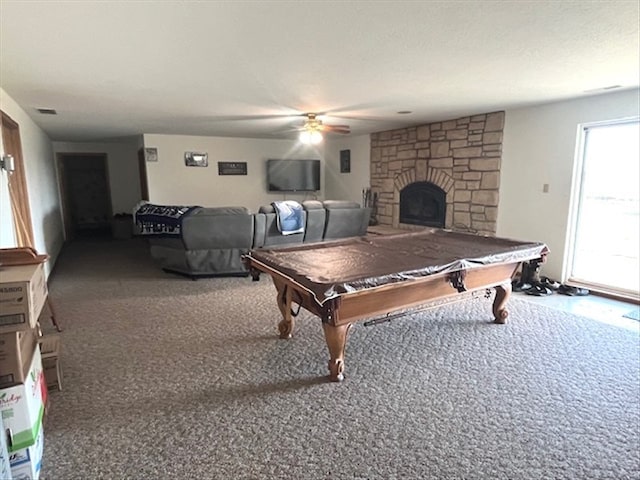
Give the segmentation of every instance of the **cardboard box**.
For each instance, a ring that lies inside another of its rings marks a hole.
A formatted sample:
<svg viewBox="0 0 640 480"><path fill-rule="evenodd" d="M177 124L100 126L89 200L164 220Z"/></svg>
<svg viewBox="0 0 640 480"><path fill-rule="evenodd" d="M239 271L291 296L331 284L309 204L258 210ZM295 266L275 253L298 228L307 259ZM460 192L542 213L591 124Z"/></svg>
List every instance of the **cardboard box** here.
<svg viewBox="0 0 640 480"><path fill-rule="evenodd" d="M0 418L0 479L4 479L11 480L12 478L9 457L7 447L6 435L5 431L1 417Z"/></svg>
<svg viewBox="0 0 640 480"><path fill-rule="evenodd" d="M43 370L46 384L49 391L58 390L62 391L62 382L63 378L62 369L58 360L47 359L43 359Z"/></svg>
<svg viewBox="0 0 640 480"><path fill-rule="evenodd" d="M39 316L46 300L48 292L43 263L36 264L9 266L3 267L0 271L0 333L31 329L35 328Z"/></svg>
<svg viewBox="0 0 640 480"><path fill-rule="evenodd" d="M54 388L58 390L62 390L62 369L60 363L61 337L58 333L51 333L43 336L38 339L40 347L43 368L46 384L49 389Z"/></svg>
<svg viewBox="0 0 640 480"><path fill-rule="evenodd" d="M36 330L25 330L16 332L4 333L0 333L0 388L22 383L25 381L32 359L34 348L37 342L37 334Z"/></svg>
<svg viewBox="0 0 640 480"><path fill-rule="evenodd" d="M4 430L8 432L7 445L9 454L33 445L36 441L39 429L42 422L47 395L47 391L42 368L40 349L36 345L28 373L24 383L6 388L0 389L0 416L4 423Z"/></svg>
<svg viewBox="0 0 640 480"><path fill-rule="evenodd" d="M34 444L10 454L9 460L12 478L23 480L38 480L41 471L43 454L44 436L44 430L41 423L38 425L38 432Z"/></svg>

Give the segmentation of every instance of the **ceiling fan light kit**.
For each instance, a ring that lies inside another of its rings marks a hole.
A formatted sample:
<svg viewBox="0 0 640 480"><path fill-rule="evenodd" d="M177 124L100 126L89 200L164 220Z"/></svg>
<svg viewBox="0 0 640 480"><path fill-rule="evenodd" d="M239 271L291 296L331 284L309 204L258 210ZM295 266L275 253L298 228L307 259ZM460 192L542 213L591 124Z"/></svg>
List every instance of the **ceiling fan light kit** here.
<svg viewBox="0 0 640 480"><path fill-rule="evenodd" d="M311 129L306 129L302 131L301 130L299 138L302 143L315 145L320 143L323 139L321 132L317 130Z"/></svg>
<svg viewBox="0 0 640 480"><path fill-rule="evenodd" d="M299 138L302 143L315 145L319 143L323 140L322 131L343 134L350 134L350 127L346 125L324 125L322 121L317 118L317 114L313 113L307 113L305 122L301 130Z"/></svg>

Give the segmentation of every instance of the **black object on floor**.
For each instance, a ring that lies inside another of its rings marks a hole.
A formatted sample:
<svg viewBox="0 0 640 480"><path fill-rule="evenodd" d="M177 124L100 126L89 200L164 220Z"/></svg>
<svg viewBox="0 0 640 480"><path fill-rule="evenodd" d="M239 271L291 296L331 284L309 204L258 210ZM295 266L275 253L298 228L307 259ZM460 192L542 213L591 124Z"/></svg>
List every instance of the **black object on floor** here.
<svg viewBox="0 0 640 480"><path fill-rule="evenodd" d="M623 315L623 317L635 320L640 321L640 307L639 309L638 307Z"/></svg>
<svg viewBox="0 0 640 480"><path fill-rule="evenodd" d="M532 288L532 284L524 282L518 280L514 280L512 283L512 291L517 292L523 292L528 290Z"/></svg>
<svg viewBox="0 0 640 480"><path fill-rule="evenodd" d="M525 293L529 295L540 296L547 296L552 294L553 292L554 291L540 283L537 283L530 288L526 290L524 290Z"/></svg>
<svg viewBox="0 0 640 480"><path fill-rule="evenodd" d="M589 290L585 288L566 285L562 284L558 289L558 293L565 295L572 296L585 296L590 294Z"/></svg>
<svg viewBox="0 0 640 480"><path fill-rule="evenodd" d="M556 291L560 288L561 284L558 282L545 276L541 277L541 283L548 288L554 291Z"/></svg>

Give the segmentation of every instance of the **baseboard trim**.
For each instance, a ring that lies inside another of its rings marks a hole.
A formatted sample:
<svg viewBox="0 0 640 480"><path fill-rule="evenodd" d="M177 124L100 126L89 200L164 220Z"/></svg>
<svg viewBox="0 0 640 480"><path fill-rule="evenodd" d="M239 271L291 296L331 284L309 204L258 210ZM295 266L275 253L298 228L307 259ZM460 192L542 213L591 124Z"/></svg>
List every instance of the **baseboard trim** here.
<svg viewBox="0 0 640 480"><path fill-rule="evenodd" d="M635 295L632 293L628 293L611 289L601 285L572 280L568 280L566 284L571 286L587 288L591 293L591 294L615 300L633 304L640 305L640 296Z"/></svg>

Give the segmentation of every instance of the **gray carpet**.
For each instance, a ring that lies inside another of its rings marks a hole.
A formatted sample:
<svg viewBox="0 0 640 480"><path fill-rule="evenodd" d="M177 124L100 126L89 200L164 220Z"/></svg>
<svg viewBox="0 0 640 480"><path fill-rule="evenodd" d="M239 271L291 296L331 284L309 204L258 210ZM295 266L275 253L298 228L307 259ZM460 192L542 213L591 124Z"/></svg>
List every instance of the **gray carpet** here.
<svg viewBox="0 0 640 480"><path fill-rule="evenodd" d="M152 264L142 241L72 243L63 253L51 279L51 291L63 328L64 391L53 392L46 426L43 479L147 478L240 479L416 479L420 478L517 479L640 479L640 350L638 333L511 298L509 323L503 326L491 324L490 299L475 299L413 315L370 328L357 323L347 343L345 383L337 384L325 382L327 352L319 319L302 313L292 341L278 340L275 329L279 318L274 289L267 276L256 284L247 278L190 280L165 274Z"/></svg>

